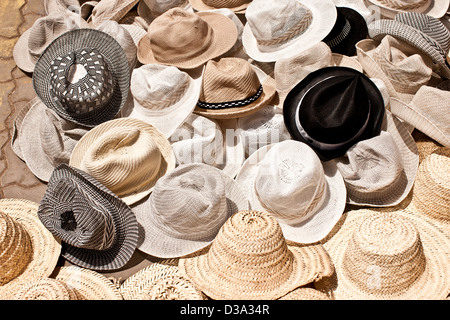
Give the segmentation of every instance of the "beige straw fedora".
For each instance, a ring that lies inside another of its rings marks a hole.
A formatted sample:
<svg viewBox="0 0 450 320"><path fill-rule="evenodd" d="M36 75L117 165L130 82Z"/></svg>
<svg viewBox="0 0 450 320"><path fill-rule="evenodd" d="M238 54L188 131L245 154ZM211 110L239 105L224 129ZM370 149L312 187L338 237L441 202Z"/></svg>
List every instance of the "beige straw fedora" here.
<svg viewBox="0 0 450 320"><path fill-rule="evenodd" d="M282 229L284 236L287 240L299 243L312 243L320 241L330 232L344 211L346 200L346 188L342 176L334 163L326 162L321 162L315 152L307 144L294 140L286 140L281 142L268 145L257 150L245 161L236 178L248 199L252 210L265 211L275 217Z"/></svg>
<svg viewBox="0 0 450 320"><path fill-rule="evenodd" d="M163 260L155 262L133 274L125 280L119 288L124 300L206 300L206 296L187 279L180 274L178 266L178 259L172 259L170 260Z"/></svg>
<svg viewBox="0 0 450 320"><path fill-rule="evenodd" d="M140 0L99 0L92 9L92 13L88 17L87 21L92 27L96 27L106 20L118 21L128 13Z"/></svg>
<svg viewBox="0 0 450 320"><path fill-rule="evenodd" d="M194 113L210 118L223 119L237 118L249 115L263 108L269 104L276 95L275 83L274 79L266 74L260 69L248 61L241 58L229 57L225 57L220 59L208 61L204 70L200 95L196 108L194 109Z"/></svg>
<svg viewBox="0 0 450 320"><path fill-rule="evenodd" d="M169 141L153 126L141 120L128 118L120 118L105 122L97 126L84 135L74 147L69 161L69 165L82 170L86 172L108 188L129 205L142 199L151 192L157 180L170 171L175 167L175 158Z"/></svg>
<svg viewBox="0 0 450 320"><path fill-rule="evenodd" d="M422 86L414 96L410 103L405 103L392 98L391 110L396 116L425 134L445 147L450 147L450 114L448 111L450 107L450 91L443 90L429 86Z"/></svg>
<svg viewBox="0 0 450 320"><path fill-rule="evenodd" d="M225 8L229 9L236 13L241 14L245 14L246 9L253 0L189 0L189 2L194 9L198 11L203 11L216 9Z"/></svg>
<svg viewBox="0 0 450 320"><path fill-rule="evenodd" d="M450 2L449 0L366 0L371 4L377 6L380 10L381 15L388 18L394 18L396 14L404 12L413 12L422 13L431 16L435 18L440 18L444 16L448 10Z"/></svg>
<svg viewBox="0 0 450 320"><path fill-rule="evenodd" d="M279 298L278 300L331 300L329 296L326 294L316 289L308 287L302 287L295 289L284 296Z"/></svg>
<svg viewBox="0 0 450 320"><path fill-rule="evenodd" d="M76 290L68 286L64 282L51 278L40 278L26 282L24 281L13 287L9 288L7 293L3 293L0 297L3 300L74 300L82 300L81 296L77 294Z"/></svg>
<svg viewBox="0 0 450 320"><path fill-rule="evenodd" d="M143 64L156 63L175 66L182 69L192 69L198 67L230 50L235 45L237 38L237 30L233 21L227 17L221 14L209 12L203 12L193 13L177 7L165 12L152 21L148 28L147 36L143 37L140 41L138 47L138 59Z"/></svg>
<svg viewBox="0 0 450 320"><path fill-rule="evenodd" d="M304 0L300 1L286 0L271 1L257 0L253 0L247 8L245 13L246 21L243 33L243 45L248 55L255 60L263 62L277 61L278 59L290 57L311 47L321 41L327 36L334 26L337 16L336 5L330 0Z"/></svg>
<svg viewBox="0 0 450 320"><path fill-rule="evenodd" d="M40 221L37 214L39 204L27 200L7 198L0 200L0 256L2 257L0 265L0 287L2 291L22 281L29 281L43 277L48 277L53 271L57 264L61 250L61 242L54 237L45 227Z"/></svg>
<svg viewBox="0 0 450 320"><path fill-rule="evenodd" d="M347 212L343 216L336 231L323 245L329 253L335 266L335 274L331 277L323 279L315 284L316 289L326 292L333 298L337 300L357 299L370 300L438 300L447 298L450 287L450 266L448 262L450 241L434 224L424 217L419 217L407 211L384 212L361 209Z"/></svg>
<svg viewBox="0 0 450 320"><path fill-rule="evenodd" d="M176 130L169 139L171 143L177 161L177 165L193 163L204 163L212 166L220 170L232 178L234 178L245 159L243 140L240 135L235 134L237 130L237 125L235 119L223 120L217 120L211 119L195 114L191 114L181 127Z"/></svg>
<svg viewBox="0 0 450 320"><path fill-rule="evenodd" d="M196 105L200 94L201 82L201 76L194 79L187 73L173 66L157 64L147 64L135 69L132 75L130 88L134 101L134 107L128 117L142 120L156 127L165 137L169 138L186 120L192 113Z"/></svg>
<svg viewBox="0 0 450 320"><path fill-rule="evenodd" d="M152 193L146 201L132 207L141 226L142 230L138 244L138 249L150 255L161 258L176 258L187 255L204 248L212 242L220 228L231 215L238 211L249 209L248 202L241 189L235 181L220 170L204 163L193 163L179 166L158 180Z"/></svg>
<svg viewBox="0 0 450 320"><path fill-rule="evenodd" d="M38 60L49 44L59 36L68 31L81 28L88 28L87 22L73 14L69 13L54 13L36 19L32 26L28 29L20 36L15 45L13 51L13 58L18 67L24 71L32 73Z"/></svg>
<svg viewBox="0 0 450 320"><path fill-rule="evenodd" d="M216 300L262 300L277 299L297 288L331 275L334 269L327 252L323 248L321 244L307 245L301 246L287 243L279 225L273 217L265 212L253 211L239 211L229 218L221 228L211 245L197 254L180 259L179 263L180 273L184 275L209 297Z"/></svg>
<svg viewBox="0 0 450 320"><path fill-rule="evenodd" d="M188 0L142 0L138 2L137 10L138 16L144 19L149 25L153 20L167 11L173 8L180 8L189 12L195 13L191 5Z"/></svg>

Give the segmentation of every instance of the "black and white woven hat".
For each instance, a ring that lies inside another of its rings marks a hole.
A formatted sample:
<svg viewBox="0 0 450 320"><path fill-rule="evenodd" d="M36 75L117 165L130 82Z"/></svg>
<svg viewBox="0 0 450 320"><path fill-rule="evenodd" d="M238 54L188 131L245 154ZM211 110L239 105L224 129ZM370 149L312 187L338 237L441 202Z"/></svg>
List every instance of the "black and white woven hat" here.
<svg viewBox="0 0 450 320"><path fill-rule="evenodd" d="M130 72L126 55L119 43L111 36L101 31L92 29L77 29L63 34L50 43L37 62L33 76L33 86L37 94L47 106L59 114L62 118L87 127L93 127L115 117L126 102L130 83Z"/></svg>
<svg viewBox="0 0 450 320"><path fill-rule="evenodd" d="M61 164L54 170L50 179L44 196L39 206L38 215L41 222L56 238L61 239L62 245L61 255L72 263L81 267L96 270L117 270L128 262L137 246L138 234L138 226L136 217L132 210L119 198L95 179L86 173L66 164Z"/></svg>

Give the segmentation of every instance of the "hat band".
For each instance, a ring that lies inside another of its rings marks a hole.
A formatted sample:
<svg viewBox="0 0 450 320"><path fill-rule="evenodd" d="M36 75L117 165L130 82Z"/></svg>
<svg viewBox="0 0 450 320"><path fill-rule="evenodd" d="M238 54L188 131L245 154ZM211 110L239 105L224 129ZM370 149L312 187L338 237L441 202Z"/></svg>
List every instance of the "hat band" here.
<svg viewBox="0 0 450 320"><path fill-rule="evenodd" d="M422 7L426 1L421 1L417 3L405 3L404 1L390 0L379 0L380 3L386 6L391 8L403 10L407 10L416 9Z"/></svg>
<svg viewBox="0 0 450 320"><path fill-rule="evenodd" d="M246 99L242 100L237 100L228 102L214 103L209 103L198 100L197 104L200 108L209 109L224 109L229 108L246 106L252 103L258 99L261 95L263 92L263 87L261 84L257 92L252 96Z"/></svg>
<svg viewBox="0 0 450 320"><path fill-rule="evenodd" d="M331 48L332 48L340 44L349 34L351 30L351 26L348 20L346 18L346 22L343 28L339 34L337 36L330 40L326 42L327 45Z"/></svg>

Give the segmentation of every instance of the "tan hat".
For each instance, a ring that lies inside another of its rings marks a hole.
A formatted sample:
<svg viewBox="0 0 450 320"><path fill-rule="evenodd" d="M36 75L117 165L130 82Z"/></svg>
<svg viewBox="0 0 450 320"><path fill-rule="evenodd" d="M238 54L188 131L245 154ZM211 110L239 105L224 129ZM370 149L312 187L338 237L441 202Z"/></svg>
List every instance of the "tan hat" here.
<svg viewBox="0 0 450 320"><path fill-rule="evenodd" d="M316 289L308 287L304 286L306 287L301 287L294 290L290 292L286 295L278 299L279 300L331 300L329 296L326 294Z"/></svg>
<svg viewBox="0 0 450 320"><path fill-rule="evenodd" d="M245 14L246 9L253 0L189 0L190 3L195 10L200 11L210 10L223 8L227 8L237 13L241 14Z"/></svg>
<svg viewBox="0 0 450 320"><path fill-rule="evenodd" d="M229 218L222 227L210 246L194 255L180 259L179 263L180 273L184 275L209 297L216 300L243 300L276 299L301 286L331 275L334 269L327 253L321 244L308 245L302 246L288 244L283 236L280 226L272 216L264 212L254 211L239 211Z"/></svg>
<svg viewBox="0 0 450 320"><path fill-rule="evenodd" d="M63 14L55 13L37 19L30 28L25 31L19 38L16 43L13 50L13 58L19 68L26 72L33 72L36 64L41 55L50 43L59 36L68 31L81 28L87 28L88 26L87 22L80 18L68 13Z"/></svg>
<svg viewBox="0 0 450 320"><path fill-rule="evenodd" d="M153 126L141 120L128 118L120 118L105 122L95 127L83 136L75 146L70 157L69 165L85 171L109 189L129 205L138 201L143 198L151 192L157 180L175 167L175 158L169 141Z"/></svg>
<svg viewBox="0 0 450 320"><path fill-rule="evenodd" d="M138 16L145 20L148 25L157 17L161 15L167 11L173 8L180 8L190 12L195 13L191 5L188 0L143 0L138 2L137 10Z"/></svg>
<svg viewBox="0 0 450 320"><path fill-rule="evenodd" d="M82 297L77 294L76 290L70 287L64 282L51 278L40 278L26 282L24 281L11 288L8 288L8 293L2 293L3 297L0 298L11 300L83 300Z"/></svg>
<svg viewBox="0 0 450 320"><path fill-rule="evenodd" d="M315 288L328 293L333 298L337 300L357 299L368 300L438 300L447 298L450 287L450 265L448 261L448 249L450 245L450 239L445 236L442 231L427 219L418 216L406 211L382 212L363 209L346 212L342 217L337 230L323 245L329 253L335 266L335 275L315 283Z"/></svg>
<svg viewBox="0 0 450 320"><path fill-rule="evenodd" d="M107 20L119 21L123 17L137 4L139 0L100 0L95 5L87 21L92 27L96 27L104 21Z"/></svg>
<svg viewBox="0 0 450 320"><path fill-rule="evenodd" d="M266 74L260 69L242 58L228 57L217 60L212 60L208 61L205 67L199 99L196 107L194 113L210 118L221 119L237 118L251 114L268 105L276 94L274 79Z"/></svg>
<svg viewBox="0 0 450 320"><path fill-rule="evenodd" d="M403 12L416 12L426 14L431 16L435 18L440 18L444 16L448 10L450 2L449 0L438 0L440 1L432 0L367 0L369 4L376 5L380 10L381 15L388 18L394 18L396 14Z"/></svg>
<svg viewBox="0 0 450 320"><path fill-rule="evenodd" d="M56 266L58 260L61 252L61 242L54 237L45 227L40 221L37 214L39 204L27 200L7 198L5 199L0 199L0 254L1 258L0 263L0 291L7 290L11 287L22 281L29 281L44 277L50 276Z"/></svg>
<svg viewBox="0 0 450 320"><path fill-rule="evenodd" d="M175 66L184 69L190 69L198 67L209 60L217 57L226 52L233 47L237 39L237 30L233 21L227 17L221 14L209 12L202 12L194 13L178 8L172 8L156 18L149 26L147 36L142 38L138 46L138 59L143 64L156 63Z"/></svg>

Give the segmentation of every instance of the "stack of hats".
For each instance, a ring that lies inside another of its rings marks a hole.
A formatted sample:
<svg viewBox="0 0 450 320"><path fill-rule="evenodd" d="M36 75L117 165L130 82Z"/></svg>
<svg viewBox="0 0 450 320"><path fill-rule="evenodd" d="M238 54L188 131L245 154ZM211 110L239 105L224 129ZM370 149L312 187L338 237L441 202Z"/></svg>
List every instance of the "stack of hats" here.
<svg viewBox="0 0 450 320"><path fill-rule="evenodd" d="M36 95L15 117L10 147L47 189L39 204L20 199L0 199L0 258L0 298L10 299L87 300L96 299L153 300L260 299L275 300L388 299L445 299L450 293L450 205L450 89L450 31L440 20L449 8L449 1L227 0L142 0L44 1L46 14L21 35L13 51L18 68L30 74ZM414 133L422 133L434 146L432 151L422 149ZM133 269L135 254L145 255L146 267ZM126 279L115 284L106 277L125 271Z"/></svg>

